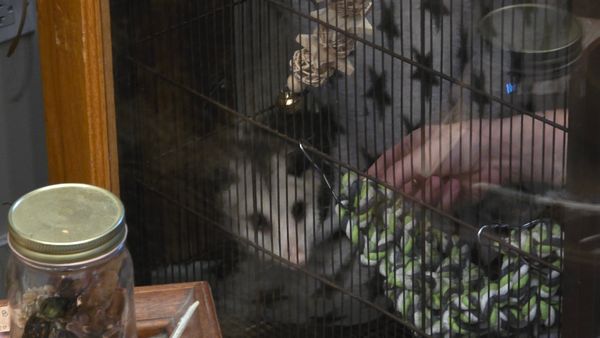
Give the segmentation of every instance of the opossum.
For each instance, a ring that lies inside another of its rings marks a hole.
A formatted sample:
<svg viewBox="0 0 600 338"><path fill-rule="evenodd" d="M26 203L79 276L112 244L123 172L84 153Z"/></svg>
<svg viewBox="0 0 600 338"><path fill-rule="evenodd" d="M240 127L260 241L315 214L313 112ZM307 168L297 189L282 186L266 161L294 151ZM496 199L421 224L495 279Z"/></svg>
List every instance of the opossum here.
<svg viewBox="0 0 600 338"><path fill-rule="evenodd" d="M216 293L223 295L219 307L235 309L236 314L243 313L246 319L300 324L304 323L357 324L377 317L377 311L351 300L349 294L384 305L379 274L371 269L360 266L357 253L332 217L334 200L331 188L325 183L334 177L336 168L316 156L311 156L301 150L298 142L288 142L254 126L250 126L239 133L238 150L228 161L227 166L230 185L221 191L220 196L226 227L239 241L243 249L237 265L222 282ZM287 116L285 121L279 120L277 115L269 115L261 121L277 132L287 132L292 138L304 141L305 145L318 144L328 150L337 130L324 128L329 117L328 108L323 106L318 113L306 113ZM339 292L332 284L344 290Z"/></svg>

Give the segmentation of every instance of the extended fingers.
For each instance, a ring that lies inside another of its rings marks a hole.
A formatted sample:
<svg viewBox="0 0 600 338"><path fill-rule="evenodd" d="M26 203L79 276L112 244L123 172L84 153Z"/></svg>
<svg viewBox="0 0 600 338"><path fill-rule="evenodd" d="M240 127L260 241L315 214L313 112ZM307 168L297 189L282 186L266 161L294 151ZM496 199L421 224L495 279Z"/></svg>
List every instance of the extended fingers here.
<svg viewBox="0 0 600 338"><path fill-rule="evenodd" d="M387 172L389 168L398 165L398 162L402 160L405 156L409 154L421 144L421 134L418 129L412 133L404 137L401 142L386 151L383 155L378 158L372 166L368 169L367 174L377 177L390 183L392 183L392 176L388 177Z"/></svg>
<svg viewBox="0 0 600 338"><path fill-rule="evenodd" d="M402 187L408 183L412 182L413 180L422 181L424 177L422 175L420 155L420 151L414 151L409 154L393 165L387 168L383 179L391 185L395 187Z"/></svg>
<svg viewBox="0 0 600 338"><path fill-rule="evenodd" d="M442 188L443 183L441 178L438 176L432 176L424 181L422 187L419 192L416 193L415 197L420 200L431 205L436 205L439 200L441 196Z"/></svg>
<svg viewBox="0 0 600 338"><path fill-rule="evenodd" d="M459 197L461 190L461 184L459 179L455 178L445 178L438 176L432 176L421 181L413 180L403 185L403 191L407 194L412 196L418 200L433 206L439 206L444 210L451 210L453 205Z"/></svg>
<svg viewBox="0 0 600 338"><path fill-rule="evenodd" d="M444 184L442 189L441 198L441 202L440 202L442 210L448 211L452 209L456 201L459 197L461 191L461 187L460 180L453 178L449 178Z"/></svg>
<svg viewBox="0 0 600 338"><path fill-rule="evenodd" d="M475 202L481 199L486 194L488 189L490 185L496 185L502 183L500 176L499 171L495 169L486 168L482 168L482 170L478 171L463 179L463 187L462 189L467 198L472 201Z"/></svg>

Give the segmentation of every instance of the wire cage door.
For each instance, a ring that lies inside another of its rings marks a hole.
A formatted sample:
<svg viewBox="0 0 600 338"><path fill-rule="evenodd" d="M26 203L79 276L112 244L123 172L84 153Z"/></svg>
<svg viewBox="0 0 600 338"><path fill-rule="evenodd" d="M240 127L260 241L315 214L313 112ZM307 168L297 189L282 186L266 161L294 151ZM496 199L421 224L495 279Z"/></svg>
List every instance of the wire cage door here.
<svg viewBox="0 0 600 338"><path fill-rule="evenodd" d="M594 244L595 220L593 204L598 195L593 158L600 148L591 140L596 123L590 98L597 98L595 38L600 32L594 18L584 18L571 1L345 0L269 0L147 1L111 0L114 66L121 187L131 233L129 237L138 285L208 279L213 290L224 335L233 337L334 336L354 337L407 336L568 336L593 332L596 324L575 325L573 318L596 315ZM585 287L593 296L584 299L577 287Z"/></svg>

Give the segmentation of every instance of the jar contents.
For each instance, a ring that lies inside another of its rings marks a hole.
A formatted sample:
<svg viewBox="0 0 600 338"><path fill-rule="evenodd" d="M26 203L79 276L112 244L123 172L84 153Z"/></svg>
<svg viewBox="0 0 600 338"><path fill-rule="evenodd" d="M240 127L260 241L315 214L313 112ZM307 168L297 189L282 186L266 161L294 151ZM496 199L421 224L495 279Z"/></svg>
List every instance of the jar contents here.
<svg viewBox="0 0 600 338"><path fill-rule="evenodd" d="M22 309L15 309L13 313L17 316L15 322L23 331L23 337L39 338L50 337L119 337L119 332L124 332L127 325L121 318L124 308L127 291L117 285L117 271L107 271L87 281L75 280L67 277L61 280L57 286L48 284L41 287L30 288L23 293Z"/></svg>
<svg viewBox="0 0 600 338"><path fill-rule="evenodd" d="M51 283L38 287L32 287L25 290L22 295L21 308L13 310L15 328L13 330L22 331L22 337L30 338L107 337L130 337L124 334L128 331L127 313L126 302L128 295L127 289L119 286L119 274L120 261L111 261L102 268L100 273L85 273L80 278L66 277L58 279L56 283Z"/></svg>

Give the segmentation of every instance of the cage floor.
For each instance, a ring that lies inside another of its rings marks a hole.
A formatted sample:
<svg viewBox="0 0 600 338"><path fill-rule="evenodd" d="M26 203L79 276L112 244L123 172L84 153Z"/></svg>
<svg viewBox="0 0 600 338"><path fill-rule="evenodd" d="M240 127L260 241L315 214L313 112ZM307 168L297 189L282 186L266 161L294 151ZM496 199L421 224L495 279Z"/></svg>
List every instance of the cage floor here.
<svg viewBox="0 0 600 338"><path fill-rule="evenodd" d="M347 338L362 337L366 338L385 337L413 337L407 329L400 324L390 319L382 318L364 324L346 327L321 325L317 324L302 325L267 322L248 322L242 319L230 316L219 317L222 332L224 337L236 338L247 337L263 337L267 338L284 337L326 337L330 338L341 337Z"/></svg>

